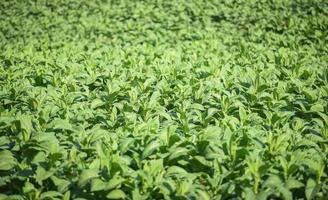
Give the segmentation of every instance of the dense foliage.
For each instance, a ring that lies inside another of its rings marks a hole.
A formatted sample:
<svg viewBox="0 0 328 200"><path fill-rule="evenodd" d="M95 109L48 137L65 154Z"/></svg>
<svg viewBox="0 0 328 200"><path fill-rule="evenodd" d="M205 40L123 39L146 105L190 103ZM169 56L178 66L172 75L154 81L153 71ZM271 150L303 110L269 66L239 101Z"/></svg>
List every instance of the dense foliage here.
<svg viewBox="0 0 328 200"><path fill-rule="evenodd" d="M324 0L309 0L185 1L140 1L128 0L116 1L102 0L90 1L68 0L15 0L0 2L0 199L172 199L326 199L328 195L328 26L328 2Z"/></svg>

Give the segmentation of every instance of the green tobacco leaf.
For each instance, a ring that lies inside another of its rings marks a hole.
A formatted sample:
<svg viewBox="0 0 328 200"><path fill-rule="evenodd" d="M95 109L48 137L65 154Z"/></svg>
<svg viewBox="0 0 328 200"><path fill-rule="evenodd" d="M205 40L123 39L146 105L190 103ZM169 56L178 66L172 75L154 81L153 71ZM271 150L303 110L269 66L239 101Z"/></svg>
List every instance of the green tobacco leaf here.
<svg viewBox="0 0 328 200"><path fill-rule="evenodd" d="M5 199L8 200L23 200L26 198L22 195L10 195Z"/></svg>
<svg viewBox="0 0 328 200"><path fill-rule="evenodd" d="M92 179L97 178L98 176L98 170L94 169L86 169L81 172L83 173L81 173L78 181L78 185L81 187L83 187L86 183Z"/></svg>
<svg viewBox="0 0 328 200"><path fill-rule="evenodd" d="M117 190L113 190L107 194L106 198L111 199L124 199L126 196L124 192L122 190L116 189Z"/></svg>
<svg viewBox="0 0 328 200"><path fill-rule="evenodd" d="M256 199L256 196L251 188L246 188L245 191L245 200L252 200Z"/></svg>
<svg viewBox="0 0 328 200"><path fill-rule="evenodd" d="M201 190L196 190L197 195L198 193L198 198L204 200L210 200L211 198L209 196L205 191Z"/></svg>
<svg viewBox="0 0 328 200"><path fill-rule="evenodd" d="M109 182L106 183L106 190L108 190L112 189L116 187L122 183L123 183L124 179L119 177L115 177L111 179L110 178Z"/></svg>
<svg viewBox="0 0 328 200"><path fill-rule="evenodd" d="M123 138L120 142L119 148L121 153L122 154L123 154L129 149L130 145L132 145L134 141L134 139L132 138Z"/></svg>
<svg viewBox="0 0 328 200"><path fill-rule="evenodd" d="M35 178L39 185L42 185L42 181L45 180L51 176L54 173L50 171L50 172L45 170L43 167L39 166L38 165L36 172Z"/></svg>
<svg viewBox="0 0 328 200"><path fill-rule="evenodd" d="M91 130L90 130L88 134L89 134L89 143L92 143L97 141L100 140L107 135L108 135L108 131L105 130L100 128L96 128Z"/></svg>
<svg viewBox="0 0 328 200"><path fill-rule="evenodd" d="M148 166L145 166L144 169L148 172L149 172L150 175L155 176L162 172L164 169L163 163L163 159L156 159L158 160L153 160L149 161Z"/></svg>
<svg viewBox="0 0 328 200"><path fill-rule="evenodd" d="M154 141L152 142L146 146L144 150L143 149L142 158L146 158L154 153L160 146L159 142L158 141Z"/></svg>
<svg viewBox="0 0 328 200"><path fill-rule="evenodd" d="M21 129L26 131L26 132L30 133L33 127L32 125L31 118L32 117L24 115L20 117L20 121Z"/></svg>
<svg viewBox="0 0 328 200"><path fill-rule="evenodd" d="M72 130L74 130L72 126L69 122L68 120L61 119L57 119L52 122L53 124L53 129L68 130L74 131Z"/></svg>
<svg viewBox="0 0 328 200"><path fill-rule="evenodd" d="M102 106L105 105L105 101L104 103L101 99L94 99L91 104L91 109L94 109Z"/></svg>
<svg viewBox="0 0 328 200"><path fill-rule="evenodd" d="M177 194L183 196L185 195L191 190L192 186L192 182L188 180L184 180L186 181L183 181L180 183L178 188L177 189Z"/></svg>
<svg viewBox="0 0 328 200"><path fill-rule="evenodd" d="M173 181L168 179L167 180L163 180L160 186L158 187L161 189L162 193L166 194L164 195L169 195L175 192L176 191L176 187Z"/></svg>
<svg viewBox="0 0 328 200"><path fill-rule="evenodd" d="M100 191L105 189L106 185L105 182L101 181L103 180L97 179L93 179L91 182L91 190L92 192L96 191Z"/></svg>
<svg viewBox="0 0 328 200"><path fill-rule="evenodd" d="M60 197L64 196L60 193L56 191L49 191L45 192L40 195L40 199L56 199L56 197Z"/></svg>
<svg viewBox="0 0 328 200"><path fill-rule="evenodd" d="M293 198L292 192L286 188L282 187L280 187L279 190L282 195L284 199L288 200L292 200Z"/></svg>
<svg viewBox="0 0 328 200"><path fill-rule="evenodd" d="M13 168L14 168L17 163L16 164L16 160L13 155L9 150L3 150L1 151L0 152L0 170L9 170Z"/></svg>
<svg viewBox="0 0 328 200"><path fill-rule="evenodd" d="M68 191L64 193L63 200L70 200L70 191Z"/></svg>
<svg viewBox="0 0 328 200"><path fill-rule="evenodd" d="M177 147L179 148L175 148L171 150L173 152L169 155L168 160L172 160L177 158L181 156L186 156L188 155L190 150L182 147Z"/></svg>
<svg viewBox="0 0 328 200"><path fill-rule="evenodd" d="M307 180L305 191L306 197L308 200L315 199L313 198L317 195L316 194L319 190L319 186L316 182L316 181L310 178L309 180L308 178L308 182Z"/></svg>
<svg viewBox="0 0 328 200"><path fill-rule="evenodd" d="M247 115L245 109L243 107L239 107L239 115L241 122L245 122L247 118Z"/></svg>
<svg viewBox="0 0 328 200"><path fill-rule="evenodd" d="M59 192L62 193L66 192L69 188L69 185L72 183L69 181L55 176L51 176L51 179L55 186L57 186Z"/></svg>
<svg viewBox="0 0 328 200"><path fill-rule="evenodd" d="M303 183L299 181L294 179L291 179L287 181L286 186L289 190L290 189L300 188L304 187L304 184Z"/></svg>
<svg viewBox="0 0 328 200"><path fill-rule="evenodd" d="M25 182L25 184L23 188L23 193L26 194L37 191L37 190L33 184L29 182Z"/></svg>
<svg viewBox="0 0 328 200"><path fill-rule="evenodd" d="M8 196L4 194L0 194L0 200L4 200L8 199Z"/></svg>
<svg viewBox="0 0 328 200"><path fill-rule="evenodd" d="M52 154L58 153L60 150L60 145L58 140L56 136L52 133L42 133L35 136L35 138L39 143L40 146L45 150Z"/></svg>
<svg viewBox="0 0 328 200"><path fill-rule="evenodd" d="M324 112L324 108L323 105L319 104L314 104L316 105L311 106L310 110L313 112Z"/></svg>
<svg viewBox="0 0 328 200"><path fill-rule="evenodd" d="M176 166L172 166L168 168L167 171L166 175L168 176L172 176L176 175L179 176L183 176L188 174L183 168Z"/></svg>

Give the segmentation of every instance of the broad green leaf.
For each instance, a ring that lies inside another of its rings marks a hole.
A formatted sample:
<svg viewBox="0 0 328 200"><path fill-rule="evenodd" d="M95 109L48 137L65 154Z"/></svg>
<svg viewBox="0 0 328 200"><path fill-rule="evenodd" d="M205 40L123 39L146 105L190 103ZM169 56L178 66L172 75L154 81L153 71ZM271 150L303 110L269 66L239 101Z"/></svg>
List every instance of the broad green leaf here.
<svg viewBox="0 0 328 200"><path fill-rule="evenodd" d="M239 107L239 115L241 122L245 122L247 118L247 115L245 109L243 107Z"/></svg>
<svg viewBox="0 0 328 200"><path fill-rule="evenodd" d="M324 108L323 105L319 104L314 104L316 105L311 106L310 110L313 112L324 112Z"/></svg>
<svg viewBox="0 0 328 200"><path fill-rule="evenodd" d="M252 189L250 188L246 188L245 191L245 200L252 200L256 199L256 197Z"/></svg>
<svg viewBox="0 0 328 200"><path fill-rule="evenodd" d="M96 191L100 191L105 189L106 185L102 180L98 179L93 179L91 182L91 190L92 192Z"/></svg>
<svg viewBox="0 0 328 200"><path fill-rule="evenodd" d="M128 150L131 144L132 145L134 141L134 139L132 138L123 138L120 142L119 148L121 153L122 154L124 154L127 150L128 152Z"/></svg>
<svg viewBox="0 0 328 200"><path fill-rule="evenodd" d="M20 121L21 129L29 133L30 133L33 127L32 126L31 117L29 116L24 115L20 117Z"/></svg>
<svg viewBox="0 0 328 200"><path fill-rule="evenodd" d="M69 184L70 186L71 182L67 180L54 176L52 176L50 177L55 186L57 186L58 192L63 193L69 189Z"/></svg>
<svg viewBox="0 0 328 200"><path fill-rule="evenodd" d="M70 200L70 191L68 191L64 193L63 200Z"/></svg>
<svg viewBox="0 0 328 200"><path fill-rule="evenodd" d="M301 182L297 180L293 179L289 179L286 184L286 186L288 189L292 189L304 187L304 184Z"/></svg>
<svg viewBox="0 0 328 200"><path fill-rule="evenodd" d="M10 195L5 199L8 200L24 200L25 199L23 195Z"/></svg>
<svg viewBox="0 0 328 200"><path fill-rule="evenodd" d="M104 102L100 99L94 99L91 103L91 109L95 109L104 105L106 103Z"/></svg>
<svg viewBox="0 0 328 200"><path fill-rule="evenodd" d="M160 146L159 142L158 141L154 141L152 142L146 146L144 150L143 149L142 157L145 158L146 158L155 152Z"/></svg>
<svg viewBox="0 0 328 200"><path fill-rule="evenodd" d="M33 192L35 192L37 190L33 184L29 182L25 182L25 184L23 188L23 193L26 194Z"/></svg>
<svg viewBox="0 0 328 200"><path fill-rule="evenodd" d="M187 174L188 174L183 168L176 166L172 166L168 168L167 171L166 175L169 176L177 175L178 176L183 176Z"/></svg>
<svg viewBox="0 0 328 200"><path fill-rule="evenodd" d="M116 189L117 190L113 190L107 194L106 198L111 199L124 199L126 196L124 192L122 190Z"/></svg>
<svg viewBox="0 0 328 200"><path fill-rule="evenodd" d="M40 146L45 150L52 154L59 153L60 149L60 145L58 140L54 133L42 133L40 134L38 134L35 138L39 143Z"/></svg>
<svg viewBox="0 0 328 200"><path fill-rule="evenodd" d="M83 170L79 177L78 184L81 187L83 187L88 181L97 177L98 177L98 170L96 169L86 169L84 170Z"/></svg>
<svg viewBox="0 0 328 200"><path fill-rule="evenodd" d="M62 194L56 191L48 191L46 192L45 192L40 195L40 199L53 199L57 197L62 197Z"/></svg>
<svg viewBox="0 0 328 200"><path fill-rule="evenodd" d="M10 141L6 136L1 136L0 139L0 149L7 149Z"/></svg>
<svg viewBox="0 0 328 200"><path fill-rule="evenodd" d="M0 170L9 170L13 168L17 164L16 161L16 160L13 155L9 150L4 150L0 151Z"/></svg>
<svg viewBox="0 0 328 200"><path fill-rule="evenodd" d="M67 130L71 130L72 132L73 128L69 121L67 120L61 119L57 119L52 122L53 124L53 129Z"/></svg>
<svg viewBox="0 0 328 200"><path fill-rule="evenodd" d="M293 198L292 192L286 188L282 187L280 187L279 190L282 195L284 199L288 200L292 200Z"/></svg>
<svg viewBox="0 0 328 200"><path fill-rule="evenodd" d="M106 183L106 189L109 190L114 188L121 184L124 180L124 179L119 177L115 177L111 179L110 178L109 182Z"/></svg>
<svg viewBox="0 0 328 200"><path fill-rule="evenodd" d="M4 200L8 199L8 196L4 194L0 194L0 200Z"/></svg>
<svg viewBox="0 0 328 200"><path fill-rule="evenodd" d="M319 187L315 180L314 180L310 178L310 180L309 178L306 184L305 192L306 196L307 199L310 200L314 198L319 189Z"/></svg>
<svg viewBox="0 0 328 200"><path fill-rule="evenodd" d="M145 165L144 168L151 176L155 176L162 172L164 169L163 163L163 159L158 159L156 160L150 160L148 164L147 162L148 165Z"/></svg>
<svg viewBox="0 0 328 200"><path fill-rule="evenodd" d="M42 166L38 166L36 171L35 178L39 185L42 185L42 181L45 180L51 176L54 173L50 171L46 171Z"/></svg>
<svg viewBox="0 0 328 200"><path fill-rule="evenodd" d="M185 195L191 190L192 186L192 182L188 180L184 180L186 181L183 181L180 183L178 188L177 189L177 193L180 195Z"/></svg>
<svg viewBox="0 0 328 200"><path fill-rule="evenodd" d="M179 148L175 148L170 151L173 152L169 155L168 160L172 160L177 158L181 156L188 156L190 150L182 147L177 147Z"/></svg>
<svg viewBox="0 0 328 200"><path fill-rule="evenodd" d="M198 189L196 192L198 194L198 198L204 200L210 200L210 197L205 191L201 190Z"/></svg>
<svg viewBox="0 0 328 200"><path fill-rule="evenodd" d="M161 191L165 194L168 195L174 193L176 190L176 186L173 181L168 179L164 179L161 184L160 187Z"/></svg>

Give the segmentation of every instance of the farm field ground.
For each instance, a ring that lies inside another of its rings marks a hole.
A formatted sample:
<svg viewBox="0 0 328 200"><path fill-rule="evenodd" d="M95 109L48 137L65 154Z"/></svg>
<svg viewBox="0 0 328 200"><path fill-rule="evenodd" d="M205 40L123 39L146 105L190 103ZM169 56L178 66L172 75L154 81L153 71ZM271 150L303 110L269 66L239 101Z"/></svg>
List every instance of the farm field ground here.
<svg viewBox="0 0 328 200"><path fill-rule="evenodd" d="M328 0L249 0L243 1L225 0L202 1L194 0L169 1L99 0L88 1L72 0L18 0L4 1L0 2L0 199L62 199L66 200L113 199L139 200L146 199L206 200L211 199L309 199L327 199L328 189Z"/></svg>

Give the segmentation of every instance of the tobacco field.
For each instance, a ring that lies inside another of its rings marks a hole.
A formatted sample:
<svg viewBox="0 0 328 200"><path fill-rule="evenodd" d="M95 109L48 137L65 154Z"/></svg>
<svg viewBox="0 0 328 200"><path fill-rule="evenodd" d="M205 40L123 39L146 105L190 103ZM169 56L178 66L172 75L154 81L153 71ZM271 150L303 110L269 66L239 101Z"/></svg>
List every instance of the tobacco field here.
<svg viewBox="0 0 328 200"><path fill-rule="evenodd" d="M243 199L250 200L283 199L326 200L328 196L328 1L322 0L198 0L167 1L163 0L52 0L1 0L0 5L0 200L68 200L117 199L138 200L149 199L182 200Z"/></svg>

